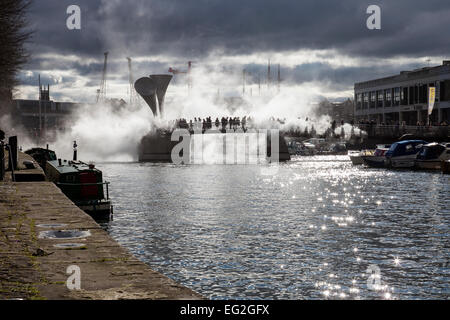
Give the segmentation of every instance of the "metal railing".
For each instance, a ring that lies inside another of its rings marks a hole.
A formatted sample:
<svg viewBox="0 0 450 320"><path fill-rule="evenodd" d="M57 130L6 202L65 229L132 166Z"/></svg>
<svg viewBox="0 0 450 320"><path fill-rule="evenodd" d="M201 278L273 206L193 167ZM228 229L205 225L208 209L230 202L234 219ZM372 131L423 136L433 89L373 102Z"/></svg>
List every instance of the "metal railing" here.
<svg viewBox="0 0 450 320"><path fill-rule="evenodd" d="M366 124L358 124L354 125L367 133L369 137L398 137L405 134L411 134L423 136L440 136L445 137L450 134L450 126L428 126L426 125L422 126L400 125L388 125Z"/></svg>

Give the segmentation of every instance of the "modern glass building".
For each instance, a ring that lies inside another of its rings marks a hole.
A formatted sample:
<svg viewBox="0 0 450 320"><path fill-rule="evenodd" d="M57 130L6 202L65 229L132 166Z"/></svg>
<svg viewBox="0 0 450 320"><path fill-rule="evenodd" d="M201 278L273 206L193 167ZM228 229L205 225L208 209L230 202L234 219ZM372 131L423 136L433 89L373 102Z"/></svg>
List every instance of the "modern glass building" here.
<svg viewBox="0 0 450 320"><path fill-rule="evenodd" d="M436 87L436 95L434 107L431 116L431 120L433 124L439 124L444 121L450 124L450 60L445 60L442 65L431 67L427 67L410 71L403 71L398 75L362 82L355 83L354 89L355 97L354 112L356 120L372 120L379 124L397 124L415 125L419 122L427 123L428 103L428 87Z"/></svg>

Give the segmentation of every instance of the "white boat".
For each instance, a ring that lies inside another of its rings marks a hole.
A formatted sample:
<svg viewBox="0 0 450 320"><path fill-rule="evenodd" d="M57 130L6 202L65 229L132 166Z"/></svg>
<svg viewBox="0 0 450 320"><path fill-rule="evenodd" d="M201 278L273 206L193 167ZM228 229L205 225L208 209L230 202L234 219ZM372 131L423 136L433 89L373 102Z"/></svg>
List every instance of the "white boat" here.
<svg viewBox="0 0 450 320"><path fill-rule="evenodd" d="M381 147L382 146L378 147L377 148L372 155L362 156L363 161L366 166L378 168L385 167L385 162L386 158L385 155L389 148Z"/></svg>
<svg viewBox="0 0 450 320"><path fill-rule="evenodd" d="M434 142L424 145L417 156L415 160L415 166L417 169L434 170L441 170L441 162L445 161L450 160L450 143L442 143L442 144Z"/></svg>
<svg viewBox="0 0 450 320"><path fill-rule="evenodd" d="M296 155L309 156L315 155L317 153L315 145L312 144L307 142L290 141L287 145L289 153L292 155Z"/></svg>
<svg viewBox="0 0 450 320"><path fill-rule="evenodd" d="M379 144L375 150L366 150L358 151L352 150L347 152L353 165L361 165L365 163L364 159L369 159L377 161L379 160L379 157L383 157L383 162L384 160L384 153L389 149L390 145Z"/></svg>
<svg viewBox="0 0 450 320"><path fill-rule="evenodd" d="M391 145L390 149L385 154L386 158L385 163L386 167L393 168L413 168L415 165L415 161L418 154L422 148L427 142L420 140L403 140L395 143Z"/></svg>
<svg viewBox="0 0 450 320"><path fill-rule="evenodd" d="M361 157L366 156L374 155L373 154L374 150L363 150L361 151L351 150L347 152L353 165L360 165L364 164L363 158Z"/></svg>

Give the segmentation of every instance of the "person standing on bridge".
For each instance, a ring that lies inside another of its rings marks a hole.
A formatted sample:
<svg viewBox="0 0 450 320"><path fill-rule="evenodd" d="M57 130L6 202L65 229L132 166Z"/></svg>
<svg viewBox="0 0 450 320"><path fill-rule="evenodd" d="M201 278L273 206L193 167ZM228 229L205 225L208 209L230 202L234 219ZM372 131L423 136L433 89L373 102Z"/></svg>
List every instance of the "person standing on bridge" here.
<svg viewBox="0 0 450 320"><path fill-rule="evenodd" d="M222 131L224 131L226 129L227 121L225 117L222 117L221 120L222 127Z"/></svg>

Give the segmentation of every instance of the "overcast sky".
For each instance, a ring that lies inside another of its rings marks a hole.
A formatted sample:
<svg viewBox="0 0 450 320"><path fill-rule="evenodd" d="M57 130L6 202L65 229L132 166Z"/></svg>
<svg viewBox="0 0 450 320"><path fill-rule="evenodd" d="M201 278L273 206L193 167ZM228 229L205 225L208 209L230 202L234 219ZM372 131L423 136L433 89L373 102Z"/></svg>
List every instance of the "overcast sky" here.
<svg viewBox="0 0 450 320"><path fill-rule="evenodd" d="M274 64L272 77L276 78L276 63L281 65L283 86L297 86L314 83L321 87L321 94L331 98L352 97L353 83L397 73L404 70L439 64L450 57L450 0L390 0L384 1L346 0L117 0L35 0L29 12L30 27L36 32L27 47L32 55L20 76L22 83L19 95L23 98L37 98L37 75L52 86L51 95L54 100L93 102L100 82L104 51L109 51L108 84L110 96L127 99L128 74L126 56L132 57L135 78L153 73L166 73L169 67L186 69L187 61L193 61L194 68L222 73L240 80L244 67L249 73L249 85L260 76L265 81L268 58ZM367 7L373 4L381 6L381 30L370 30L366 27ZM81 30L68 30L66 8L75 3L81 8ZM173 82L173 88L185 86L181 75Z"/></svg>

